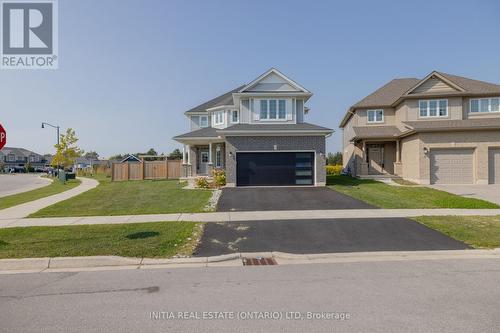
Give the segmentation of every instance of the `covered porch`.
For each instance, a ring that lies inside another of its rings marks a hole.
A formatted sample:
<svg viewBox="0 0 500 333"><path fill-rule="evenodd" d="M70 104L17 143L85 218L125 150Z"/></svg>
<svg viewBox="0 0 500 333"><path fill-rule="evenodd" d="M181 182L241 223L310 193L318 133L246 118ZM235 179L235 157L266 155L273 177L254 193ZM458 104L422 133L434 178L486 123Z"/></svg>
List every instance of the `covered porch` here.
<svg viewBox="0 0 500 333"><path fill-rule="evenodd" d="M363 140L357 143L357 145L361 152L360 161L357 165L356 175L360 176L391 176L400 177L402 174L401 151L400 144L400 140Z"/></svg>
<svg viewBox="0 0 500 333"><path fill-rule="evenodd" d="M221 140L213 140L215 141L199 142L184 142L182 152L182 171L181 178L190 178L200 176L211 176L213 169L225 169L225 143Z"/></svg>

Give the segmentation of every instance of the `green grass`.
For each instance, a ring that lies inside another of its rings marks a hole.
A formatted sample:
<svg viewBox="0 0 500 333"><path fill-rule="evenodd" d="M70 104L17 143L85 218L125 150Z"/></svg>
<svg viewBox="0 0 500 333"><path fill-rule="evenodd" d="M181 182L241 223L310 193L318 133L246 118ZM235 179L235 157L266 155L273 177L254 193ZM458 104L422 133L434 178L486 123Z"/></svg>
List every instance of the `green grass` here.
<svg viewBox="0 0 500 333"><path fill-rule="evenodd" d="M463 197L446 192L425 187L407 186L393 186L372 180L363 180L342 175L338 176L327 176L327 185L331 188L337 191L381 208L406 208L410 209L427 208L464 208L468 209L487 208L499 208L499 205L482 200Z"/></svg>
<svg viewBox="0 0 500 333"><path fill-rule="evenodd" d="M414 218L418 222L458 240L470 245L475 248L493 248L500 247L500 216L427 216Z"/></svg>
<svg viewBox="0 0 500 333"><path fill-rule="evenodd" d="M73 188L80 184L80 180L71 180L63 184L56 179L50 184L41 188L0 198L0 210L42 198L65 191Z"/></svg>
<svg viewBox="0 0 500 333"><path fill-rule="evenodd" d="M108 178L101 177L99 186L87 192L45 208L31 215L30 217L85 216L96 216L148 214L191 212L201 212L208 202L212 192L208 190L183 190L177 180L166 180L154 181L150 180L138 181L113 182Z"/></svg>
<svg viewBox="0 0 500 333"><path fill-rule="evenodd" d="M178 253L191 254L192 250L191 242L197 237L201 230L196 223L188 222L155 222L151 223L144 223L113 225L90 225L46 227L25 227L0 229L0 258L22 258L45 257L73 256L114 255L132 257L169 257Z"/></svg>

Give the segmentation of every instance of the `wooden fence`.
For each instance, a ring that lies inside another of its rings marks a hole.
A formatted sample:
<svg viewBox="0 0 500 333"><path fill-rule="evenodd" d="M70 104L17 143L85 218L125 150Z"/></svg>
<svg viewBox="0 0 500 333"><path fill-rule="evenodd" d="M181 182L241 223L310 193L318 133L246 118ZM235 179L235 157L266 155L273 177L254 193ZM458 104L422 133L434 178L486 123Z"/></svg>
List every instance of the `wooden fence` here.
<svg viewBox="0 0 500 333"><path fill-rule="evenodd" d="M136 162L112 163L112 181L142 180L147 179L176 179L180 178L181 172L181 160L166 160L162 161L148 161Z"/></svg>

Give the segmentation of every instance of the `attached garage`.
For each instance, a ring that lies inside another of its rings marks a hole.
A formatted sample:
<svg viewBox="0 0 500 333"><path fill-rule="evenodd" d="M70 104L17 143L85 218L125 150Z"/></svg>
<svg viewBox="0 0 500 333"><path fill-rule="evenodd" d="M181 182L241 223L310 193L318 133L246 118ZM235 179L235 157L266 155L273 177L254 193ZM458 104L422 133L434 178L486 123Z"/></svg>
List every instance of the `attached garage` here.
<svg viewBox="0 0 500 333"><path fill-rule="evenodd" d="M473 149L431 149L430 154L430 178L431 184L471 184L474 182L473 169Z"/></svg>
<svg viewBox="0 0 500 333"><path fill-rule="evenodd" d="M488 163L489 183L492 184L500 184L500 148L490 148L489 151Z"/></svg>
<svg viewBox="0 0 500 333"><path fill-rule="evenodd" d="M236 186L278 186L315 185L314 178L314 167L315 163L314 156L314 152L237 152L236 157Z"/></svg>

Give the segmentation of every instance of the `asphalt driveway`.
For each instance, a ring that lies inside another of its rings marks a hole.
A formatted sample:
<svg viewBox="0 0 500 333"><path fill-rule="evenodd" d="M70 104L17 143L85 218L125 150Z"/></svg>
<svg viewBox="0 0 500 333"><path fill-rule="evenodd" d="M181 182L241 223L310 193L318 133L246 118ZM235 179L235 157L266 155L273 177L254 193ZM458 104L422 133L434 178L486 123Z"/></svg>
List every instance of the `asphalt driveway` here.
<svg viewBox="0 0 500 333"><path fill-rule="evenodd" d="M375 207L363 202L325 187L254 187L250 188L223 188L217 207L217 211L223 212L234 211L275 211L282 210L317 210L340 209L375 209Z"/></svg>
<svg viewBox="0 0 500 333"><path fill-rule="evenodd" d="M239 252L259 252L276 251L301 254L316 253L383 251L451 250L469 248L467 245L409 219L401 218L384 218L382 219L367 219L301 220L255 221L247 222L206 223L204 234L195 254L197 256L208 256Z"/></svg>

